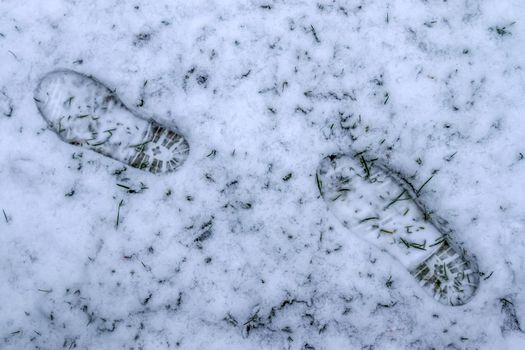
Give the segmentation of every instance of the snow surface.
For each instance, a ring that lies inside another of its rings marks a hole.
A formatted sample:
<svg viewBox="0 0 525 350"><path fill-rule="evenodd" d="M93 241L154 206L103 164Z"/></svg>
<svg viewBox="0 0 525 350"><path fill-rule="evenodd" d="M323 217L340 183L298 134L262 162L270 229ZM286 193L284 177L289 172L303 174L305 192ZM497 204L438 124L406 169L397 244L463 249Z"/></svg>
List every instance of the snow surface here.
<svg viewBox="0 0 525 350"><path fill-rule="evenodd" d="M515 1L270 1L26 1L0 0L0 299L0 349L439 349L524 349L525 277L525 128L522 123L525 109L525 28L522 20L525 4ZM430 299L401 264L348 231L328 209L316 188L315 171L324 155L366 149L412 180L417 188L434 175L421 194L421 199L456 229L456 237L477 258L482 276L478 294L464 307L446 307ZM42 75L59 67L92 74L117 91L123 102L140 114L177 127L186 136L191 148L188 160L176 173L159 176L133 169L91 151L63 143L46 125L33 100L33 92Z"/></svg>

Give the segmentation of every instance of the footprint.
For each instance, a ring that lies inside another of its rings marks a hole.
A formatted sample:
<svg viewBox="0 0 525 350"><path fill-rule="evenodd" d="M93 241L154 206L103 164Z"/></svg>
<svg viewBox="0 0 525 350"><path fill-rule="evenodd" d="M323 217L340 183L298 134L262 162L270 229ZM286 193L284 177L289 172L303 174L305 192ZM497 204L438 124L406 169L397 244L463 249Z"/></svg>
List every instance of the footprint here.
<svg viewBox="0 0 525 350"><path fill-rule="evenodd" d="M444 222L437 223L429 221L425 216L424 207L416 199L415 191L390 170L379 164L377 160L368 160L362 155L353 157L348 155L331 155L321 161L316 176L318 188L324 200L344 226L362 238L390 254L404 265L417 280L424 290L442 304L455 306L465 304L474 296L479 284L479 275L475 259L469 256L452 241Z"/></svg>
<svg viewBox="0 0 525 350"><path fill-rule="evenodd" d="M34 99L41 114L53 131L65 142L87 148L136 168L154 173L163 173L173 171L183 164L189 154L189 146L186 140L179 132L138 116L129 110L121 101L117 95L102 83L94 78L74 71L66 70L52 71L44 76L40 82L35 92Z"/></svg>

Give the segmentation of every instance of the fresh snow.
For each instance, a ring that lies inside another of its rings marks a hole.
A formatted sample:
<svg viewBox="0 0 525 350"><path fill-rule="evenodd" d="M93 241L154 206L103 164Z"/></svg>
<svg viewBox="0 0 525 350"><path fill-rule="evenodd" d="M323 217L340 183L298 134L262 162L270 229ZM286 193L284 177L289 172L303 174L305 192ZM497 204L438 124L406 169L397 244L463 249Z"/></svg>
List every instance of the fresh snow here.
<svg viewBox="0 0 525 350"><path fill-rule="evenodd" d="M0 11L0 349L518 349L525 348L525 144L524 3L518 0L456 1L315 1L257 0L235 1L1 0ZM322 158L333 153L350 153L366 149L419 188L431 177L420 193L420 200L436 214L448 220L457 240L477 258L481 276L477 295L463 307L447 307L430 298L401 264L342 225L319 194L314 174ZM65 143L46 125L33 99L38 82L48 71L70 69L94 76L113 90L134 113L179 129L191 145L188 159L176 172L160 175L140 171L87 149Z"/></svg>

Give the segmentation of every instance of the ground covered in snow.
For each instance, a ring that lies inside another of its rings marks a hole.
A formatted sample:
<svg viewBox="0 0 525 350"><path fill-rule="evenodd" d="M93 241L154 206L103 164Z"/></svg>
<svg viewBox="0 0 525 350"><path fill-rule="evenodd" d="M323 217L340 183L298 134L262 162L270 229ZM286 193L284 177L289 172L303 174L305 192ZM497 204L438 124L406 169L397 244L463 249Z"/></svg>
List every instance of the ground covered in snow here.
<svg viewBox="0 0 525 350"><path fill-rule="evenodd" d="M30 1L0 0L0 289L0 349L428 349L517 349L525 347L525 273L525 125L525 60L525 6L519 1L295 1L282 0L222 1ZM315 171L321 159L330 153L366 150L406 176L417 188L427 182L420 197L436 214L447 219L456 231L456 239L477 256L482 277L478 294L464 307L446 307L432 300L400 264L347 229L329 211L316 186ZM42 75L60 67L94 75L112 88L138 114L179 128L192 147L186 163L175 173L158 176L131 168L91 151L63 143L46 125L33 100L33 92Z"/></svg>

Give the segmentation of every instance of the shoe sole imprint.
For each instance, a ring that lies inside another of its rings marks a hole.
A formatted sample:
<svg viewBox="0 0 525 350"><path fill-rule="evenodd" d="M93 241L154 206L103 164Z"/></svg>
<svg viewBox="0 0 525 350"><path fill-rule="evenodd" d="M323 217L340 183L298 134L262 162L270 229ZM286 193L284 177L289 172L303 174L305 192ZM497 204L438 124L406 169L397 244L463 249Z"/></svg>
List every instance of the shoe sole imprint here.
<svg viewBox="0 0 525 350"><path fill-rule="evenodd" d="M456 245L450 236L450 231L443 219L429 220L426 216L427 210L417 199L415 191L396 173L381 165L375 160L367 160L362 154L359 158L346 155L331 155L322 160L316 174L317 184L323 198L343 225L367 241L387 252L402 263L417 280L424 290L441 303L454 306L466 304L474 295L479 285L479 276L476 260Z"/></svg>
<svg viewBox="0 0 525 350"><path fill-rule="evenodd" d="M58 70L46 74L40 81L35 91L34 99L40 113L54 132L65 142L87 148L136 168L154 173L163 173L173 171L183 164L189 154L189 146L186 140L176 129L164 127L152 120L147 120L136 115L125 106L114 92L95 78L70 70Z"/></svg>

